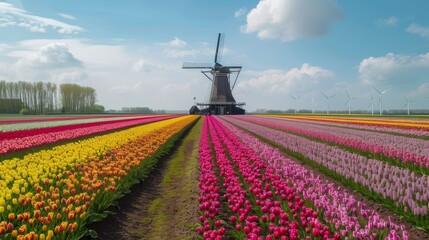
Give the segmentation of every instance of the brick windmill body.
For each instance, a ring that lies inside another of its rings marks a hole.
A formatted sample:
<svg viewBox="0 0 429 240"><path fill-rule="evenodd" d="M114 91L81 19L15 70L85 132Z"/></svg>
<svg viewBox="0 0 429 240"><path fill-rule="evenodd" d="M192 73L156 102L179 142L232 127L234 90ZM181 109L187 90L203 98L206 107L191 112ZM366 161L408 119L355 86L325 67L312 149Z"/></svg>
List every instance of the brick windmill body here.
<svg viewBox="0 0 429 240"><path fill-rule="evenodd" d="M220 55L223 35L219 33L217 43L214 64L194 63L184 62L182 68L185 69L200 69L203 74L212 82L210 98L208 103L195 103L202 108L201 113L205 114L226 115L245 114L245 110L241 107L246 104L236 102L232 94L234 88L242 68L242 66L226 66L222 65L217 61ZM232 88L230 82L230 78L232 74L236 75ZM208 74L212 74L211 78ZM190 109L195 109L194 107Z"/></svg>

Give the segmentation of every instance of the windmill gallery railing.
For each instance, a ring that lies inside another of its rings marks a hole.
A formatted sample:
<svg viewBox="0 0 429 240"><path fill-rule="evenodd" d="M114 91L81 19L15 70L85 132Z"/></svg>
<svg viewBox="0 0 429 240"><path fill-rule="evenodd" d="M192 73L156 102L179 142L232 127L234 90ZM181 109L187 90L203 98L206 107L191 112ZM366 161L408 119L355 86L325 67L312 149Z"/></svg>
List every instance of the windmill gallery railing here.
<svg viewBox="0 0 429 240"><path fill-rule="evenodd" d="M209 110L216 112L211 114L216 114L214 113L221 115L234 113L234 108L243 106L246 104L243 102L212 102L208 103L201 102L197 103L196 104L196 105L202 108L204 108L211 109Z"/></svg>

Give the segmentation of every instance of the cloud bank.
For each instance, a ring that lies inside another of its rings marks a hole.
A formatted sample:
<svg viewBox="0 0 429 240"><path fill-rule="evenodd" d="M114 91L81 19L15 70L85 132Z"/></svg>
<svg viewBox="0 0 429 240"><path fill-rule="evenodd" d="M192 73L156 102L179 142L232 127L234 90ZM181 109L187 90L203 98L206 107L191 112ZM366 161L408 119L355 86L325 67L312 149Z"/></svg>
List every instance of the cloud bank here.
<svg viewBox="0 0 429 240"><path fill-rule="evenodd" d="M248 13L247 18L247 23L241 27L243 32L248 33L252 33L256 32L259 38L264 39L270 38L279 39L283 41L291 41L299 38L321 36L327 33L333 23L343 18L343 13L334 0L265 0L259 2L257 6Z"/></svg>

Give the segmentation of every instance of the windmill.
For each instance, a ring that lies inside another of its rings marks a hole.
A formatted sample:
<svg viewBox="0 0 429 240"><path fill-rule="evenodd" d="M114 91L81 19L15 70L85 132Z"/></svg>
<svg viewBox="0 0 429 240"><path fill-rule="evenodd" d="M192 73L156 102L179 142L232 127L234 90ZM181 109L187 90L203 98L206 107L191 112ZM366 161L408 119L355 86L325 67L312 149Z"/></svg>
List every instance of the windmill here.
<svg viewBox="0 0 429 240"><path fill-rule="evenodd" d="M407 115L410 115L410 103L413 102L417 102L414 100L410 100L404 96L404 98L406 102L406 103L403 107L403 109L406 105L407 107Z"/></svg>
<svg viewBox="0 0 429 240"><path fill-rule="evenodd" d="M194 63L184 62L182 68L183 69L200 69L202 74L212 82L210 98L208 103L196 103L200 106L207 107L201 111L206 114L224 115L225 114L244 114L245 110L240 107L246 104L244 103L237 103L232 95L232 91L236 84L237 80L243 66L225 66L219 63L218 61L221 57L224 35L220 33L218 35L216 50L214 59L214 63ZM236 74L234 82L231 88L231 84L230 80L231 74ZM210 73L212 77L209 76Z"/></svg>
<svg viewBox="0 0 429 240"><path fill-rule="evenodd" d="M329 96L322 92L323 96L326 98L327 104L327 114L329 114L329 99L330 99L336 95L333 95Z"/></svg>
<svg viewBox="0 0 429 240"><path fill-rule="evenodd" d="M297 114L297 100L303 95L300 95L296 97L292 95L291 94L291 98L295 101L295 114Z"/></svg>
<svg viewBox="0 0 429 240"><path fill-rule="evenodd" d="M390 88L385 90L381 92L375 88L374 89L379 95L379 106L380 110L379 114L382 115L382 97L386 92L390 90Z"/></svg>

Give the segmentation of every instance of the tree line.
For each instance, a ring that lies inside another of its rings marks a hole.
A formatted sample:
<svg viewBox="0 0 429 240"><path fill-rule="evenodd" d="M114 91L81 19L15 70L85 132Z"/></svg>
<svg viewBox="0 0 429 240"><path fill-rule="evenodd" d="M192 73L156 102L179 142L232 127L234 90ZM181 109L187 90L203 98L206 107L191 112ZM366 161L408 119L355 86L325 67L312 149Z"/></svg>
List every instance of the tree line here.
<svg viewBox="0 0 429 240"><path fill-rule="evenodd" d="M31 114L43 114L56 112L73 113L83 113L94 112L96 105L96 92L94 88L82 86L75 84L66 83L62 84L58 87L57 84L49 82L24 82L26 81L12 82L0 81L0 102L9 103L13 101L16 108L26 109ZM0 108L0 112L6 112L6 110ZM21 101L21 103L17 105L17 101Z"/></svg>
<svg viewBox="0 0 429 240"><path fill-rule="evenodd" d="M121 112L124 113L132 113L149 114L164 114L167 112L164 110L153 110L147 107L122 107Z"/></svg>

